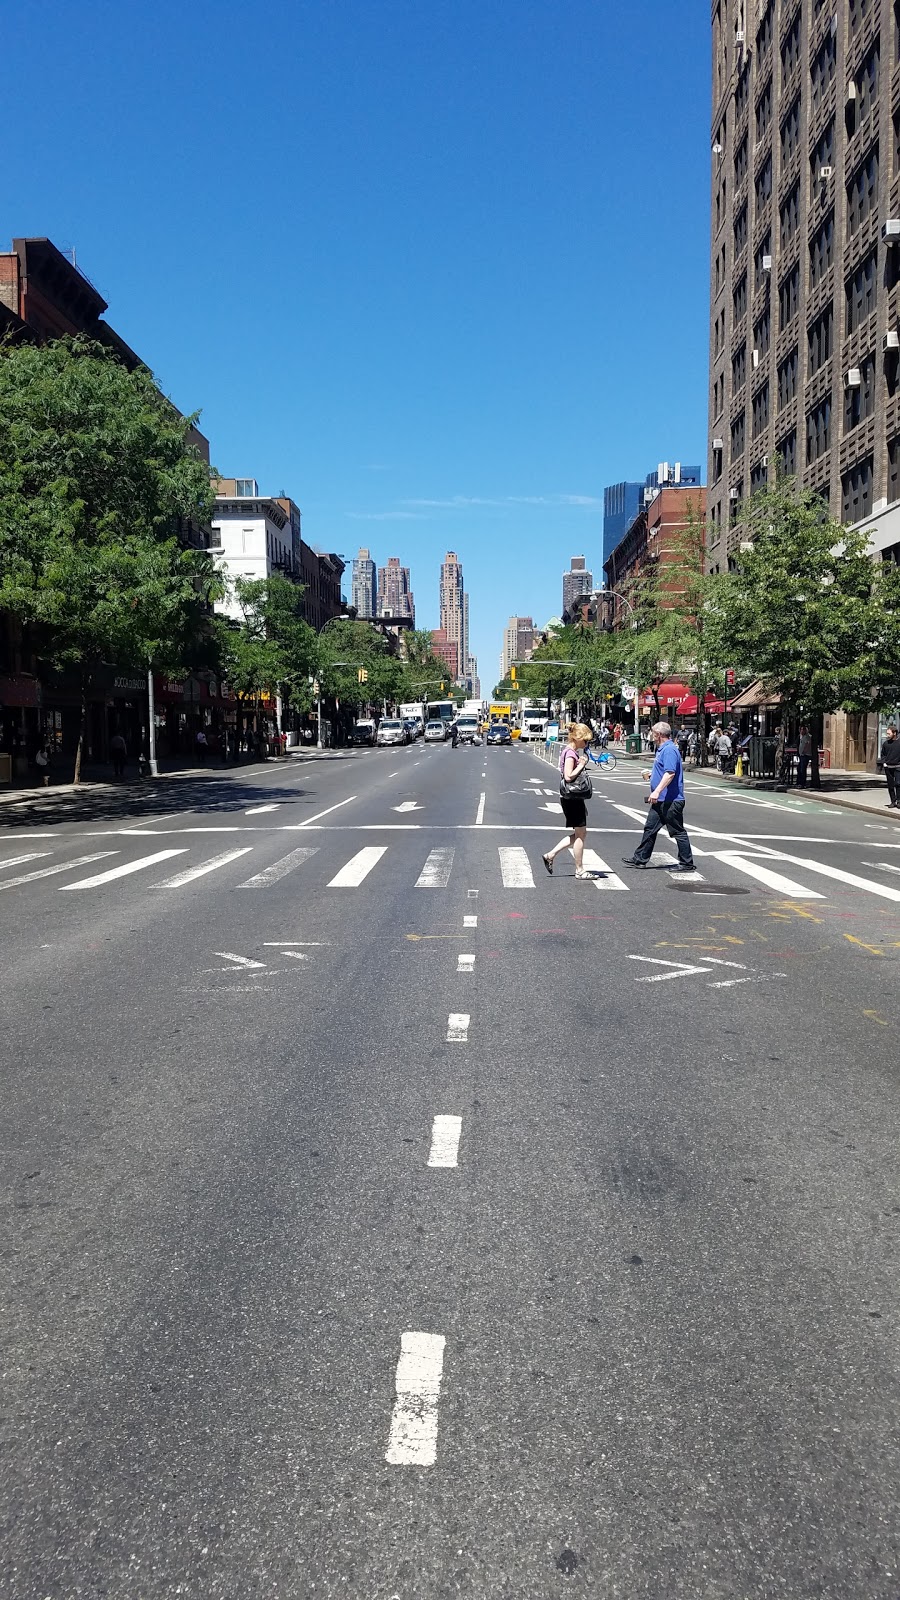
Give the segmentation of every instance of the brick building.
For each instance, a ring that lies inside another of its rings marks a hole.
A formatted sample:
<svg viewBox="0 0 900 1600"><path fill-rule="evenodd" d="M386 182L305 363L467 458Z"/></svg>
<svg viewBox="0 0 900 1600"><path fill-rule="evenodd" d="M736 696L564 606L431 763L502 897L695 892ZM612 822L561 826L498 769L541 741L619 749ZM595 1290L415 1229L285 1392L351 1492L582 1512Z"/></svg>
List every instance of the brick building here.
<svg viewBox="0 0 900 1600"><path fill-rule="evenodd" d="M668 486L649 492L647 500L606 562L604 569L607 589L614 592L609 603L601 608L605 618L612 612L614 627L627 627L629 612L615 597L624 596L626 602L641 576L656 567L662 576L662 605L675 604L680 590L680 581L673 578L670 601L666 599L666 570L683 560L683 536L693 517L702 522L706 514L706 489L700 486Z"/></svg>

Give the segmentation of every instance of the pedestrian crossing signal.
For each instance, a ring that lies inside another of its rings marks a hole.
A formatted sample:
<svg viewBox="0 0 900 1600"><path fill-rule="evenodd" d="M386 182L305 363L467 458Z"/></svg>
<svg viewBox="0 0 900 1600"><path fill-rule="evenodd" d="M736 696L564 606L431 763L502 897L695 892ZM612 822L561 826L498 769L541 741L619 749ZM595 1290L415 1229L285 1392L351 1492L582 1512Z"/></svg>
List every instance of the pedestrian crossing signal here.
<svg viewBox="0 0 900 1600"><path fill-rule="evenodd" d="M368 671L364 668L360 668L358 671L358 682L361 684L368 682Z"/></svg>

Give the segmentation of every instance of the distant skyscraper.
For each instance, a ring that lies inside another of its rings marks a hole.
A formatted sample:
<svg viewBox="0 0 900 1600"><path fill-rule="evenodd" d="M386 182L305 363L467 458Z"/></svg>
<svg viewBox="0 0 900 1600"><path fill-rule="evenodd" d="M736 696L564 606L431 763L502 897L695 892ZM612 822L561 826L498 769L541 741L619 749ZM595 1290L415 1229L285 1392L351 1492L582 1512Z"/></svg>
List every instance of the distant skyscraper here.
<svg viewBox="0 0 900 1600"><path fill-rule="evenodd" d="M463 583L463 570L454 552L448 552L441 568L440 591L440 628L448 640L456 645L457 677L463 674L468 657L468 597L465 593Z"/></svg>
<svg viewBox="0 0 900 1600"><path fill-rule="evenodd" d="M622 538L641 507L644 487L642 483L626 481L604 488L603 550L603 563L607 560Z"/></svg>
<svg viewBox="0 0 900 1600"><path fill-rule="evenodd" d="M414 597L410 589L410 570L401 566L399 558L390 557L386 566L378 569L378 615L397 618L405 617L409 619L410 627L415 625Z"/></svg>
<svg viewBox="0 0 900 1600"><path fill-rule="evenodd" d="M467 681L467 686L470 697L477 699L481 699L481 689L477 658L471 654L468 658L466 677Z"/></svg>
<svg viewBox="0 0 900 1600"><path fill-rule="evenodd" d="M368 548L360 548L358 555L352 563L351 603L360 618L371 618L375 616L377 604L376 567Z"/></svg>
<svg viewBox="0 0 900 1600"><path fill-rule="evenodd" d="M451 682L456 680L459 675L458 643L449 637L444 627L432 631L432 650L435 656L444 661L448 670L448 678Z"/></svg>
<svg viewBox="0 0 900 1600"><path fill-rule="evenodd" d="M586 562L584 556L576 556L571 559L570 570L563 575L562 592L562 608L564 613L569 610L573 602L581 596L590 594L593 586L593 577L591 572L586 569Z"/></svg>
<svg viewBox="0 0 900 1600"><path fill-rule="evenodd" d="M504 631L504 641L501 656L501 680L506 678L513 663L529 659L533 653L534 645L534 625L532 617L511 617Z"/></svg>

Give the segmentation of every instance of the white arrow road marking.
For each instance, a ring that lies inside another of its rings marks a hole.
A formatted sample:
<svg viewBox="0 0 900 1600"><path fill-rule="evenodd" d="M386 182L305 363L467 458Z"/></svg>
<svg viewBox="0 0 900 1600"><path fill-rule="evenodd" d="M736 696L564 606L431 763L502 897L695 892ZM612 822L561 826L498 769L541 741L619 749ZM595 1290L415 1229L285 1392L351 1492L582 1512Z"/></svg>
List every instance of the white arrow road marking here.
<svg viewBox="0 0 900 1600"><path fill-rule="evenodd" d="M462 1121L461 1117L452 1115L436 1115L433 1120L432 1139L427 1165L436 1168L456 1168L458 1164L458 1149L460 1140Z"/></svg>
<svg viewBox="0 0 900 1600"><path fill-rule="evenodd" d="M240 968L261 970L265 970L265 963L230 952L214 951L213 954L223 959L230 961ZM235 970L226 968L221 970Z"/></svg>
<svg viewBox="0 0 900 1600"><path fill-rule="evenodd" d="M560 815L561 809L560 802L558 800L554 802L547 802L538 808L557 815Z"/></svg>
<svg viewBox="0 0 900 1600"><path fill-rule="evenodd" d="M282 954L287 957L302 962L310 959L306 953L292 950L283 950Z"/></svg>
<svg viewBox="0 0 900 1600"><path fill-rule="evenodd" d="M9 888L57 874L110 856L119 852L106 850L74 858L66 862L58 863L41 869L37 869L0 882L0 890Z"/></svg>
<svg viewBox="0 0 900 1600"><path fill-rule="evenodd" d="M468 1029L470 1021L470 1014L451 1013L448 1018L448 1027L446 1036L447 1042L468 1042Z"/></svg>
<svg viewBox="0 0 900 1600"><path fill-rule="evenodd" d="M665 960L661 958L653 958L636 955L629 955L628 959L675 969L667 972L638 978L634 981L647 982L665 981L697 974L709 975L709 967L691 965L684 963Z"/></svg>
<svg viewBox="0 0 900 1600"><path fill-rule="evenodd" d="M404 1332L401 1336L401 1352L395 1375L396 1400L392 1412L389 1440L385 1458L389 1464L431 1467L436 1460L439 1400L445 1344L444 1336L420 1332Z"/></svg>
<svg viewBox="0 0 900 1600"><path fill-rule="evenodd" d="M419 810L424 808L414 801L405 801L400 804L392 808L397 812L402 813Z"/></svg>
<svg viewBox="0 0 900 1600"><path fill-rule="evenodd" d="M280 803L269 803L246 809L244 815L249 816L275 811L280 808Z"/></svg>

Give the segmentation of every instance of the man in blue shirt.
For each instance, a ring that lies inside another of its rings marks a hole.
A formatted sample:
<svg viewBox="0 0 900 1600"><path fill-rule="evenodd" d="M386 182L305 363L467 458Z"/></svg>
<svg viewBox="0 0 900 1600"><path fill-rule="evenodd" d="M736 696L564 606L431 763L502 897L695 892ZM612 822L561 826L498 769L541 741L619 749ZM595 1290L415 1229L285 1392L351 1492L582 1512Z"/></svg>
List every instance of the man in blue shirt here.
<svg viewBox="0 0 900 1600"><path fill-rule="evenodd" d="M672 739L670 725L666 722L659 722L650 730L658 748L652 772L644 771L643 776L650 779L649 809L642 838L633 856L622 859L627 866L642 868L648 865L657 835L664 825L677 845L678 863L672 870L687 872L695 870L691 847L683 819L685 799L682 760L677 746Z"/></svg>

